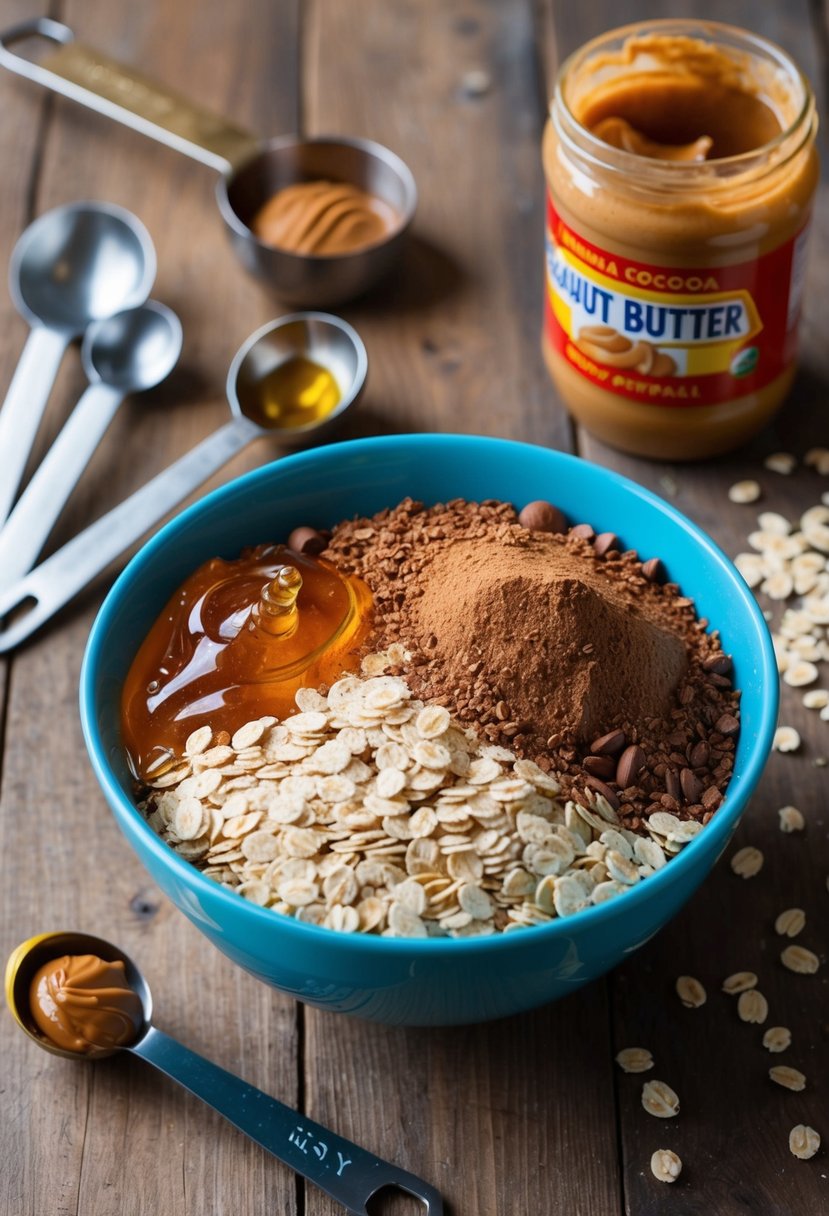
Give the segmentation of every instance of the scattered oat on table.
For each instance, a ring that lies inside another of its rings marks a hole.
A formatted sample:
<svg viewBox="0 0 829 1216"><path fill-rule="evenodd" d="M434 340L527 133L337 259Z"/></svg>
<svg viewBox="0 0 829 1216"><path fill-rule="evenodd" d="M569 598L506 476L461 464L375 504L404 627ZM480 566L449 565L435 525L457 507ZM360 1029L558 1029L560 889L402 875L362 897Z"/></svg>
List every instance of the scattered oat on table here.
<svg viewBox="0 0 829 1216"><path fill-rule="evenodd" d="M616 1055L616 1061L625 1073L639 1073L650 1070L655 1064L650 1050L638 1047L624 1048Z"/></svg>
<svg viewBox="0 0 829 1216"><path fill-rule="evenodd" d="M804 910L797 908L790 908L780 913L775 920L775 931L779 935L791 938L798 936L805 926L806 919Z"/></svg>
<svg viewBox="0 0 829 1216"><path fill-rule="evenodd" d="M780 1053L788 1049L791 1044L792 1038L791 1031L785 1027L771 1027L765 1033L762 1041L764 1048L773 1053Z"/></svg>
<svg viewBox="0 0 829 1216"><path fill-rule="evenodd" d="M764 467L771 471L776 472L782 475L790 475L795 469L797 465L797 459L793 454L785 452L779 452L768 455L763 461Z"/></svg>
<svg viewBox="0 0 829 1216"><path fill-rule="evenodd" d="M781 953L781 961L788 970L802 974L815 974L819 968L820 961L817 955L805 947L798 945L792 945L785 948Z"/></svg>
<svg viewBox="0 0 829 1216"><path fill-rule="evenodd" d="M743 1022L757 1024L761 1024L765 1022L768 1016L768 1002L761 992L755 988L741 992L738 1001L738 1016Z"/></svg>
<svg viewBox="0 0 829 1216"><path fill-rule="evenodd" d="M758 982L758 978L755 973L748 971L744 971L735 973L726 978L722 986L722 991L729 995L737 995L751 989L755 988Z"/></svg>
<svg viewBox="0 0 829 1216"><path fill-rule="evenodd" d="M805 826L805 819L801 811L797 808L793 806L783 806L778 812L780 829L783 833L790 834L794 832L804 830Z"/></svg>
<svg viewBox="0 0 829 1216"><path fill-rule="evenodd" d="M745 846L732 856L730 863L732 871L737 875L746 879L756 876L762 868L764 860L762 852L754 846Z"/></svg>
<svg viewBox="0 0 829 1216"><path fill-rule="evenodd" d="M820 1147L821 1138L818 1132L810 1126L799 1124L792 1128L789 1134L789 1147L792 1154L802 1160L808 1160L815 1156Z"/></svg>
<svg viewBox="0 0 829 1216"><path fill-rule="evenodd" d="M688 1008L698 1008L706 1003L707 995L705 989L701 983L693 977L683 975L678 978L675 985L676 991L683 1005Z"/></svg>
<svg viewBox="0 0 829 1216"><path fill-rule="evenodd" d="M797 1069L787 1065L777 1065L769 1069L769 1078L778 1085L798 1093L806 1088L806 1076Z"/></svg>
<svg viewBox="0 0 829 1216"><path fill-rule="evenodd" d="M731 502L738 504L749 504L758 500L761 495L761 488L758 481L747 479L733 484L728 491L728 496Z"/></svg>
<svg viewBox="0 0 829 1216"><path fill-rule="evenodd" d="M821 447L813 447L807 451L803 462L808 466L814 467L821 475L829 475L829 449Z"/></svg>
<svg viewBox="0 0 829 1216"><path fill-rule="evenodd" d="M801 745L801 739L799 734L796 729L790 726L781 726L776 729L773 738L773 749L783 753L789 753L797 751Z"/></svg>
<svg viewBox="0 0 829 1216"><path fill-rule="evenodd" d="M661 1118L668 1118L676 1116L680 1110L679 1098L672 1088L662 1081L652 1080L644 1084L641 1098L644 1109L653 1116Z"/></svg>
<svg viewBox="0 0 829 1216"><path fill-rule="evenodd" d="M672 1184L680 1175L682 1168L682 1161L676 1153L668 1149L661 1149L654 1152L651 1158L651 1170L654 1176L660 1181Z"/></svg>

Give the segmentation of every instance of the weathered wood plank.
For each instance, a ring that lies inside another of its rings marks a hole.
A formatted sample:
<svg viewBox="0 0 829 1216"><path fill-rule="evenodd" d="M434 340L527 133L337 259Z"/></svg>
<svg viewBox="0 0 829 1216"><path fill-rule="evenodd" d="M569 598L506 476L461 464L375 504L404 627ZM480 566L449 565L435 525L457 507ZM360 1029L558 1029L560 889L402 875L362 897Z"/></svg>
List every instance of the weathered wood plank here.
<svg viewBox="0 0 829 1216"><path fill-rule="evenodd" d="M0 932L4 954L18 941L41 929L71 926L112 936L147 970L161 1027L292 1105L298 1094L296 1008L223 959L154 888L114 826L85 759L76 707L80 661L97 597L89 597L13 659L0 809L3 877L0 887ZM223 1211L296 1212L295 1177L180 1089L127 1058L89 1067L46 1058L6 1020L2 1024L8 1160L2 1173L11 1213L121 1214L156 1211L174 1216ZM278 310L242 272L227 249L213 200L211 172L62 101L54 105L35 202L38 213L69 199L96 197L126 204L147 223L159 255L156 295L180 311L186 343L181 368L164 388L124 407L63 518L56 540L63 540L225 420L224 383L228 363L241 340ZM176 5L116 6L90 0L66 5L66 18L85 39L256 128L292 129L297 121L297 5L251 0L242 7L185 0ZM34 149L36 120L43 98L33 86L2 78L4 162L25 166ZM41 451L82 386L75 352L66 361L41 441ZM0 217L4 242L22 228L25 181L7 180ZM0 355L8 371L23 335L8 302L1 302L4 318ZM263 458L262 450L241 457L227 473L238 472ZM4 4L4 24L11 19L27 6Z"/></svg>
<svg viewBox="0 0 829 1216"><path fill-rule="evenodd" d="M473 5L461 11L437 2L388 4L365 0L343 6L327 0L307 6L305 113L310 131L336 130L371 136L399 151L412 167L422 193L409 264L381 295L344 310L366 336L372 367L368 409L382 427L484 432L569 448L569 428L548 387L539 351L539 285L543 254L542 186L539 153L542 110L530 5L522 2ZM309 1114L439 1186L455 1216L508 1216L528 1212L612 1214L620 1210L605 990L600 983L563 1003L502 1024L450 1031L389 1029L306 1011L306 1090ZM307 1212L334 1215L335 1205L309 1191ZM355 45L354 55L342 56L342 46ZM407 1200L392 1210L415 1211Z"/></svg>
<svg viewBox="0 0 829 1216"><path fill-rule="evenodd" d="M652 1049L657 1067L647 1076L617 1076L627 1210L641 1216L662 1211L664 1187L652 1178L648 1162L656 1147L673 1147L684 1161L684 1171L667 1200L675 1213L818 1213L826 1204L825 1164L796 1161L787 1150L789 1129L800 1121L821 1128L826 1108L825 1079L829 1072L829 1047L821 1020L827 997L826 969L813 978L792 975L781 967L778 954L787 941L774 935L773 918L786 907L799 906L808 914L802 941L826 957L825 875L829 867L825 770L815 764L829 753L828 726L802 707L800 691L783 687L781 720L796 725L805 739L801 754L774 756L728 855L747 842L762 848L767 860L760 876L746 883L731 873L725 857L692 903L659 937L613 976L614 1050L638 1044ZM759 509L779 511L792 520L818 500L827 483L814 472L801 469L790 479L763 469L762 457L780 449L802 456L809 446L828 443L823 408L829 377L822 296L829 259L825 197L817 201L802 340L803 366L790 400L772 426L741 453L691 466L643 461L615 452L579 429L579 452L622 472L667 497L709 531L731 555L745 549ZM722 17L767 35L791 51L822 93L825 64L817 60L808 4L731 5L726 14L714 3L651 3L579 6L555 5L555 41L561 56L606 28L655 15ZM755 971L771 1008L767 1025L789 1025L794 1043L786 1054L772 1056L760 1045L764 1028L740 1023L733 999L719 992L724 977L743 969ZM675 1087L682 1105L679 1119L659 1123L640 1108L642 1083L652 1075ZM677 975L696 975L708 989L708 1003L699 1010L684 1010L673 989ZM799 1066L810 1080L804 1093L790 1093L771 1084L766 1070L777 1062ZM728 501L727 487L745 476L760 480L764 497L758 505L737 507ZM779 833L777 808L795 802L808 818L806 833L787 836Z"/></svg>

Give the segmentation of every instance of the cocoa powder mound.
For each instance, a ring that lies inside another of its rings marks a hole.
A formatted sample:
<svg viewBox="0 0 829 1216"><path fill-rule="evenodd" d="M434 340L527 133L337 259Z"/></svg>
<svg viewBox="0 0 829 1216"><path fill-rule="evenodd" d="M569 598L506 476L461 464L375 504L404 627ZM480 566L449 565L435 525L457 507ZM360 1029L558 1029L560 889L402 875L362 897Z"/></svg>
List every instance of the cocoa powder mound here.
<svg viewBox="0 0 829 1216"><path fill-rule="evenodd" d="M371 518L345 521L337 526L322 556L364 579L373 593L375 620L369 647L376 650L400 640L412 654L403 673L416 697L444 705L488 739L560 775L567 793L583 802L600 793L617 809L627 827L638 828L644 815L660 809L706 822L719 804L732 770L739 700L730 683L730 662L704 620L697 620L692 602L673 584L656 582L659 561L620 551L616 538L580 524L565 534L532 531L520 525L513 506L492 499L480 504L457 500L427 508L409 499Z"/></svg>
<svg viewBox="0 0 829 1216"><path fill-rule="evenodd" d="M663 601L626 581L607 575L615 567L592 556L583 540L570 544L563 536L532 532L527 543L519 547L506 544L484 546L465 540L434 554L425 569L422 593L410 604L410 620L418 638L437 637L431 656L430 680L447 688L464 689L470 686L469 664L465 661L470 648L485 673L499 673L491 689L510 718L524 724L525 750L537 754L553 736L560 741L589 742L617 718L621 706L633 719L667 714L687 664L685 644L664 621Z"/></svg>

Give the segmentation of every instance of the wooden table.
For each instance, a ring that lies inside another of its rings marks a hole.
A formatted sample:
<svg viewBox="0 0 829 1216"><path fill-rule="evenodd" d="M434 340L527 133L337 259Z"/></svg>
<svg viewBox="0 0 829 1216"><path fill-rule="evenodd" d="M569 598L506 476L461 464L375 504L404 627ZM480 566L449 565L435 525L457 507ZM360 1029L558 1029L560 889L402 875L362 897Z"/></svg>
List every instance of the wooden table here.
<svg viewBox="0 0 829 1216"><path fill-rule="evenodd" d="M155 889L115 827L86 761L76 707L80 658L106 579L1 667L0 929L3 954L34 931L72 926L114 937L146 968L163 1028L269 1092L439 1186L452 1216L606 1216L630 1213L809 1216L829 1208L829 1041L826 769L829 727L784 687L782 716L804 735L798 755L775 755L735 840L764 850L764 871L750 882L734 877L725 859L684 913L625 966L560 1003L502 1023L441 1031L384 1028L306 1008L265 988L219 955ZM611 451L571 424L550 385L539 354L543 219L539 142L556 59L605 28L650 15L724 15L721 4L644 0L550 6L527 0L180 0L175 1L56 0L52 7L82 38L260 132L345 132L373 137L404 154L422 191L412 247L400 274L369 299L342 310L366 338L371 366L370 388L349 434L439 430L500 435L572 451L621 471L673 500L733 554L744 548L757 508L731 505L726 488L741 477L760 476L764 507L796 516L829 485L810 469L785 478L762 468L763 455L828 444L829 355L823 274L829 271L829 199L818 199L801 372L790 403L770 430L734 457L690 467L645 463ZM121 411L51 541L63 541L225 420L225 369L241 340L281 309L239 270L219 229L210 171L7 75L0 80L0 263L31 218L64 201L90 197L127 205L147 224L159 253L156 295L181 313L186 336L181 366L165 386ZM129 1058L78 1066L43 1054L0 1018L0 1209L9 1216L334 1215L334 1206L184 1093ZM793 53L821 91L829 63L820 3L733 1L727 18L765 33ZM719 984L738 968L758 971L775 1023L791 1026L795 1042L782 1058L762 1050L759 1028L742 1025ZM659 1123L640 1108L641 1077L622 1075L612 1057L624 1045L648 1046L683 1104L679 1119ZM818 976L794 976L780 967L773 917L790 905L807 911L803 942L823 955ZM45 450L83 384L75 353L66 359L38 449ZM0 384L8 383L26 331L4 294L0 302ZM788 1130L801 1121L819 1128L825 1145L814 1160L801 1163L788 1152ZM670 1192L652 1177L648 1161L658 1146L677 1150L685 1170ZM799 1066L809 1078L803 1094L772 1086L766 1070L780 1060ZM696 975L710 994L702 1009L683 1009L673 990L678 974ZM805 833L781 835L776 811L790 802L808 819ZM4 26L37 13L35 0L1 0ZM229 478L270 458L262 442L225 469ZM384 1211L414 1212L407 1200Z"/></svg>

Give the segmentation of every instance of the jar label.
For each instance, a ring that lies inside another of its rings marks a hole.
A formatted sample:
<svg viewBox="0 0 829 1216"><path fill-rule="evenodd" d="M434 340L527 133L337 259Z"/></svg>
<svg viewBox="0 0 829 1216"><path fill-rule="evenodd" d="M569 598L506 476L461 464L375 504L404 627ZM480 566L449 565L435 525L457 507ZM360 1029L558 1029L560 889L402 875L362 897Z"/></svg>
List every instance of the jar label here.
<svg viewBox="0 0 829 1216"><path fill-rule="evenodd" d="M805 268L806 226L791 240L754 260L709 269L669 267L629 260L602 249L580 236L560 218L547 192L545 324L548 341L577 371L600 388L634 400L669 407L709 406L724 403L763 389L793 363Z"/></svg>

